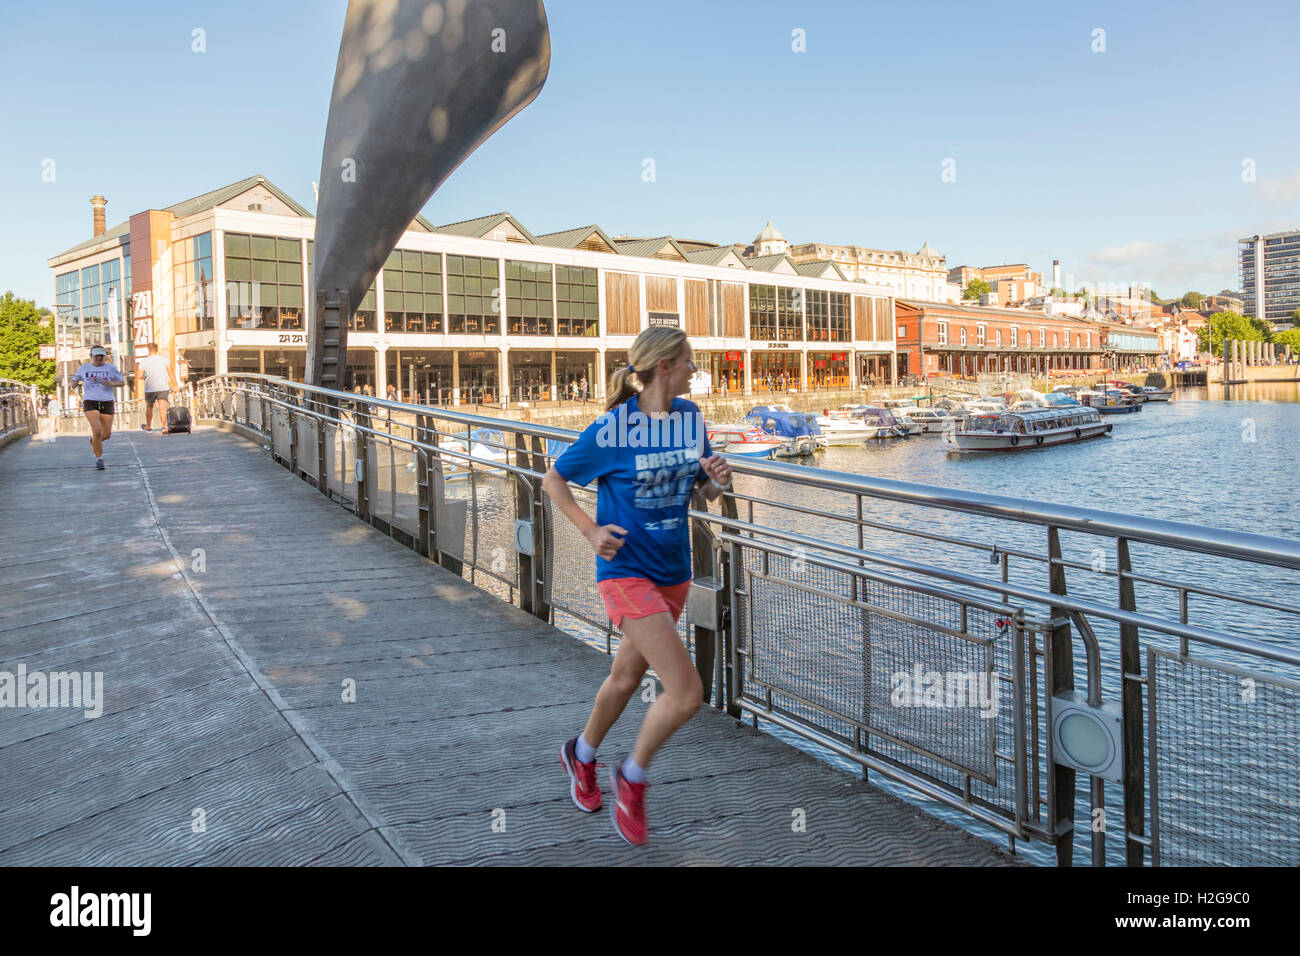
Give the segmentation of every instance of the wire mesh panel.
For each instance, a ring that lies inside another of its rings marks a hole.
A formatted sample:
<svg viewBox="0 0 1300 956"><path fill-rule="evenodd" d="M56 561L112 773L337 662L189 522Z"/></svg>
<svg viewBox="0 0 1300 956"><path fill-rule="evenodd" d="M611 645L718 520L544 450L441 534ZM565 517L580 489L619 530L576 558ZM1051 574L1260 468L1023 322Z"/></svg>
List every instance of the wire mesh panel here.
<svg viewBox="0 0 1300 956"><path fill-rule="evenodd" d="M319 434L319 427L316 420L308 416L300 414L296 418L296 458L297 466L300 470L313 478L318 478Z"/></svg>
<svg viewBox="0 0 1300 956"><path fill-rule="evenodd" d="M858 725L906 749L911 749L994 783L994 682L992 642L987 638L945 628L935 617L951 617L953 625L962 623L960 606L935 614L936 596L874 581L800 557L745 548L745 640L749 657L747 679L789 700L805 719L851 743ZM871 596L886 602L876 606Z"/></svg>
<svg viewBox="0 0 1300 956"><path fill-rule="evenodd" d="M291 435L288 410L278 405L272 410L272 448L276 456L287 463L290 459L291 449Z"/></svg>
<svg viewBox="0 0 1300 956"><path fill-rule="evenodd" d="M392 443L390 447L391 474L389 487L392 497L392 524L413 535L419 534L419 503L417 454L410 445L403 443Z"/></svg>
<svg viewBox="0 0 1300 956"><path fill-rule="evenodd" d="M391 442L371 435L367 440L366 492L370 515L392 523L394 511L394 447Z"/></svg>
<svg viewBox="0 0 1300 956"><path fill-rule="evenodd" d="M263 398L259 395L249 395L247 404L248 412L247 416L249 425L260 432L264 428L263 415Z"/></svg>
<svg viewBox="0 0 1300 956"><path fill-rule="evenodd" d="M1156 859L1161 865L1300 865L1300 770L1295 757L1300 734L1300 685L1238 668L1148 648L1150 692L1149 738Z"/></svg>
<svg viewBox="0 0 1300 956"><path fill-rule="evenodd" d="M608 616L595 583L595 558L590 544L571 521L555 508L550 496L543 496L546 519L551 531L550 546L545 555L544 582L545 601L554 608L602 630L608 628ZM595 494L583 489L571 489L577 504L594 520L596 512Z"/></svg>

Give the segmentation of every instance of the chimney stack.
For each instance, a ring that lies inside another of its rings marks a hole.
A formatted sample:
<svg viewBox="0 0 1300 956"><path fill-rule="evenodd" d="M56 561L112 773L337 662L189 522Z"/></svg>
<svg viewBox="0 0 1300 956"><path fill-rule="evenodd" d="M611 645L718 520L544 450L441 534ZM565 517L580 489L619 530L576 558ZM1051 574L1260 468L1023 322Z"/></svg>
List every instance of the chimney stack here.
<svg viewBox="0 0 1300 956"><path fill-rule="evenodd" d="M93 209L93 236L98 237L106 232L106 219L105 214L106 200L103 196L97 195L91 198Z"/></svg>
<svg viewBox="0 0 1300 956"><path fill-rule="evenodd" d="M1060 288L1060 260L1056 258L1053 262L1053 288Z"/></svg>

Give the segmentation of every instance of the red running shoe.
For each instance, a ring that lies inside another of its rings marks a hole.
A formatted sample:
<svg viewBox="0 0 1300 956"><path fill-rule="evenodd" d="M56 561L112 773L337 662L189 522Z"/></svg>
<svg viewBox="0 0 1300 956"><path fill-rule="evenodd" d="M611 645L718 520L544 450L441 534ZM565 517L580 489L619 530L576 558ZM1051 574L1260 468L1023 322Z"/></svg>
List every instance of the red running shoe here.
<svg viewBox="0 0 1300 956"><path fill-rule="evenodd" d="M645 794L648 787L648 783L632 783L623 776L620 763L611 770L611 786L615 799L611 808L614 826L619 835L630 844L639 846L645 844L649 838L644 807Z"/></svg>
<svg viewBox="0 0 1300 956"><path fill-rule="evenodd" d="M572 799L579 809L589 813L597 811L602 808L602 795L597 779L597 768L606 766L602 763L583 763L576 758L576 748L577 736L564 744L560 751L560 760L571 781L570 791Z"/></svg>

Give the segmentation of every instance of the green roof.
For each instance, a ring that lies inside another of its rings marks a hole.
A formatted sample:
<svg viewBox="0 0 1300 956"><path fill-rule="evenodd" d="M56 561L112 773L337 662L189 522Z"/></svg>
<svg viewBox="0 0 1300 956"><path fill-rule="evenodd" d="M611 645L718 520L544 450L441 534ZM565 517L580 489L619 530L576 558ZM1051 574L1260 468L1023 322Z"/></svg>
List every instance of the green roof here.
<svg viewBox="0 0 1300 956"><path fill-rule="evenodd" d="M516 219L508 212L498 213L459 222L442 225L434 228L435 232L479 238L483 237L503 221L508 221L523 235L532 243L537 244L537 239Z"/></svg>
<svg viewBox="0 0 1300 956"><path fill-rule="evenodd" d="M555 247L572 249L593 234L597 235L616 253L620 252L619 247L598 225L593 224L582 227L539 235L536 238L539 244Z"/></svg>
<svg viewBox="0 0 1300 956"><path fill-rule="evenodd" d="M785 253L778 253L766 256L747 258L743 260L748 267L759 271L774 272L777 266L783 261L788 262L798 275L798 269Z"/></svg>
<svg viewBox="0 0 1300 956"><path fill-rule="evenodd" d="M675 250L686 260L688 255L676 242L671 236L662 236L648 239L623 241L616 243L616 247L624 254L647 258L652 258L666 246L670 246Z"/></svg>
<svg viewBox="0 0 1300 956"><path fill-rule="evenodd" d="M735 251L734 246L721 246L719 247L690 251L686 253L688 260L694 263L715 266L723 262L730 254L734 254L743 264L744 260Z"/></svg>
<svg viewBox="0 0 1300 956"><path fill-rule="evenodd" d="M838 279L848 281L835 263L829 260L815 260L808 262L794 264L796 271L801 275L813 277L822 277L828 266Z"/></svg>

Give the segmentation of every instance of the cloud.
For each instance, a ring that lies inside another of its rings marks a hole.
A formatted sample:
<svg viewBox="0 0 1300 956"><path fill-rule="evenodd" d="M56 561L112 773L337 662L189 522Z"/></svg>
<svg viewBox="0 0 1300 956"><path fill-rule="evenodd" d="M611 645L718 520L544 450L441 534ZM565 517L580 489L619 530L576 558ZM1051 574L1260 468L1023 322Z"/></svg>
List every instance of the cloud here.
<svg viewBox="0 0 1300 956"><path fill-rule="evenodd" d="M1257 184L1258 190L1264 200L1280 205L1289 204L1300 197L1300 167L1290 176L1280 180L1260 179Z"/></svg>
<svg viewBox="0 0 1300 956"><path fill-rule="evenodd" d="M1214 293L1224 288L1235 288L1237 284L1237 235L1228 233L1186 236L1162 241L1135 239L1084 254L1084 274L1075 281L1108 286L1135 284L1147 284L1159 294L1168 297L1193 289Z"/></svg>

